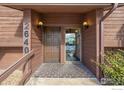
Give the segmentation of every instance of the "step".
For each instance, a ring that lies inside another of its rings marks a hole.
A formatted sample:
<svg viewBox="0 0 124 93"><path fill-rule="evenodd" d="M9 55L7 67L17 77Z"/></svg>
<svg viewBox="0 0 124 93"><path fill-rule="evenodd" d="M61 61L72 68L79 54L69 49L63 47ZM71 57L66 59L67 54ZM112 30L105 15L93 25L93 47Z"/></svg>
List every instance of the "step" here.
<svg viewBox="0 0 124 93"><path fill-rule="evenodd" d="M99 85L100 84L96 78L41 78L31 77L29 81L28 81L26 85Z"/></svg>

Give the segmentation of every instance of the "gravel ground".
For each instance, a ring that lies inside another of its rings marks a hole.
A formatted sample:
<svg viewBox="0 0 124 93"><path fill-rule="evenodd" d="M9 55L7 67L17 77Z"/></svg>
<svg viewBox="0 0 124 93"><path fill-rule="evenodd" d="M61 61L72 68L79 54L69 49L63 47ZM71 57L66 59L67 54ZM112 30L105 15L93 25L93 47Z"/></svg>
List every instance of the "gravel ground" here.
<svg viewBox="0 0 124 93"><path fill-rule="evenodd" d="M15 71L7 78L0 84L2 85L18 85L18 84L22 77L22 71L17 70ZM2 69L0 72L0 75L3 71Z"/></svg>

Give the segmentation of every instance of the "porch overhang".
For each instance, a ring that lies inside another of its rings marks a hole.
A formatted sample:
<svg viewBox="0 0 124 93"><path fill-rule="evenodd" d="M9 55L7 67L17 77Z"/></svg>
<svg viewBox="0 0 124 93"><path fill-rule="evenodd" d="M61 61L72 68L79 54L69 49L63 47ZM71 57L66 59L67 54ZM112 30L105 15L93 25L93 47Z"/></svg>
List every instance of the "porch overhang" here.
<svg viewBox="0 0 124 93"><path fill-rule="evenodd" d="M111 3L101 4L92 4L94 3L90 4L82 3L80 4L2 4L2 5L16 9L24 11L22 10L27 9L31 9L36 11L40 13L84 13L97 9L102 8L111 7Z"/></svg>

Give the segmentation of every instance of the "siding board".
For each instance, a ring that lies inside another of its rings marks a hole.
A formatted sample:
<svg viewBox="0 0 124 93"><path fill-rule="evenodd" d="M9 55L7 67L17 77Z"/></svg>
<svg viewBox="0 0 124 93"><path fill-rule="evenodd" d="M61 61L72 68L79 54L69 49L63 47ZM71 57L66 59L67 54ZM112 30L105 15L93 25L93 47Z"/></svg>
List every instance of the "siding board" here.
<svg viewBox="0 0 124 93"><path fill-rule="evenodd" d="M23 56L22 51L22 26L23 12L18 10L13 9L6 7L0 5L0 69L5 69L7 68L14 63L20 58Z"/></svg>
<svg viewBox="0 0 124 93"><path fill-rule="evenodd" d="M105 47L124 47L124 43L123 45L124 41L124 37L123 39L124 35L123 32L124 34L124 7L120 7L116 9L104 22L104 41ZM108 11L103 12L105 13Z"/></svg>
<svg viewBox="0 0 124 93"><path fill-rule="evenodd" d="M2 47L6 46L5 47L9 46L7 47L11 46L11 47L13 46L14 47L18 46L16 47L22 47L22 24L23 16L23 12L18 10L2 6L0 6L0 43L1 41L0 48L2 45ZM16 43L18 44L15 44Z"/></svg>
<svg viewBox="0 0 124 93"><path fill-rule="evenodd" d="M96 46L97 48L96 43L96 11L92 11L90 12L86 14L85 13L84 20L85 21L89 21L87 22L91 24L90 25L88 29L87 30L83 30L82 33L82 41L83 39L82 43L82 47L83 49L82 50L83 62L90 70L91 71L96 75L96 64L95 64L91 61L96 61Z"/></svg>
<svg viewBox="0 0 124 93"><path fill-rule="evenodd" d="M0 47L0 70L5 69L7 69L9 66L13 64L24 55L22 53L22 48L17 47L19 48L15 47L14 48L12 47ZM8 59L9 59L9 60L8 61Z"/></svg>
<svg viewBox="0 0 124 93"><path fill-rule="evenodd" d="M43 30L42 29L38 29L37 26L37 25L40 20L40 14L34 11L31 11L31 15L32 19L31 18L32 22L32 26L31 37L31 49L34 50L35 55L33 59L32 58L32 63L33 71L35 71L40 65L43 61L43 45L42 38Z"/></svg>

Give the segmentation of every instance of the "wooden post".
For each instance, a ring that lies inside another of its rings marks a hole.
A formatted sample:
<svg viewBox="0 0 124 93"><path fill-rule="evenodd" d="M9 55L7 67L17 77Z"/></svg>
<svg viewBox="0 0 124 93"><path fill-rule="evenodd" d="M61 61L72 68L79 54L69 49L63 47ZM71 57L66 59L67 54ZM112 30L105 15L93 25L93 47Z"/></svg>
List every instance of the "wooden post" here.
<svg viewBox="0 0 124 93"><path fill-rule="evenodd" d="M24 12L23 25L23 55L27 54L31 49L31 10L27 9L25 9Z"/></svg>
<svg viewBox="0 0 124 93"><path fill-rule="evenodd" d="M25 9L24 11L23 24L23 55L24 55L30 52L31 50L31 10L29 9ZM24 78L30 71L31 73L31 68L32 70L31 65L31 61L29 62L26 63L28 64L24 64L23 68L23 72ZM27 61L29 61L28 59Z"/></svg>
<svg viewBox="0 0 124 93"><path fill-rule="evenodd" d="M118 5L116 2L115 5L114 3L112 7L104 16L103 13L103 9L101 12L100 9L98 15L99 13L99 19L100 17L99 22L99 27L98 25L99 29L99 50L98 48L99 52L98 54L100 55L98 56L99 60L98 59L99 62L97 63L102 64L104 63L104 26L103 21L116 9ZM97 75L99 79L99 80L103 78L103 74L100 67L98 68L97 69Z"/></svg>
<svg viewBox="0 0 124 93"><path fill-rule="evenodd" d="M97 41L96 46L96 53L97 57L96 62L98 65L96 65L96 76L100 81L101 75L102 77L102 72L99 66L97 66L101 64L101 60L104 60L102 59L101 59L101 55L103 55L104 47L103 45L104 41L103 42L104 38L103 40L104 36L104 33L100 31L101 26L100 21L100 20L103 16L103 9L98 9L96 13L97 17L96 15L96 39L97 37L96 41L97 39L96 43ZM103 24L102 25L103 27ZM101 38L102 38L102 39L101 40ZM102 51L102 52L101 53L101 51Z"/></svg>
<svg viewBox="0 0 124 93"><path fill-rule="evenodd" d="M100 28L99 33L99 64L103 64L104 62L104 31L103 22L101 20L100 22L99 25L100 23L99 28ZM102 77L103 79L103 72L100 66L99 68L99 77L98 75L100 82L101 80Z"/></svg>
<svg viewBox="0 0 124 93"><path fill-rule="evenodd" d="M65 60L65 47L64 49L65 45L65 32L63 26L61 29L61 46L60 50L61 48L60 54L61 52L60 57L60 62L62 63L66 63L64 62Z"/></svg>

